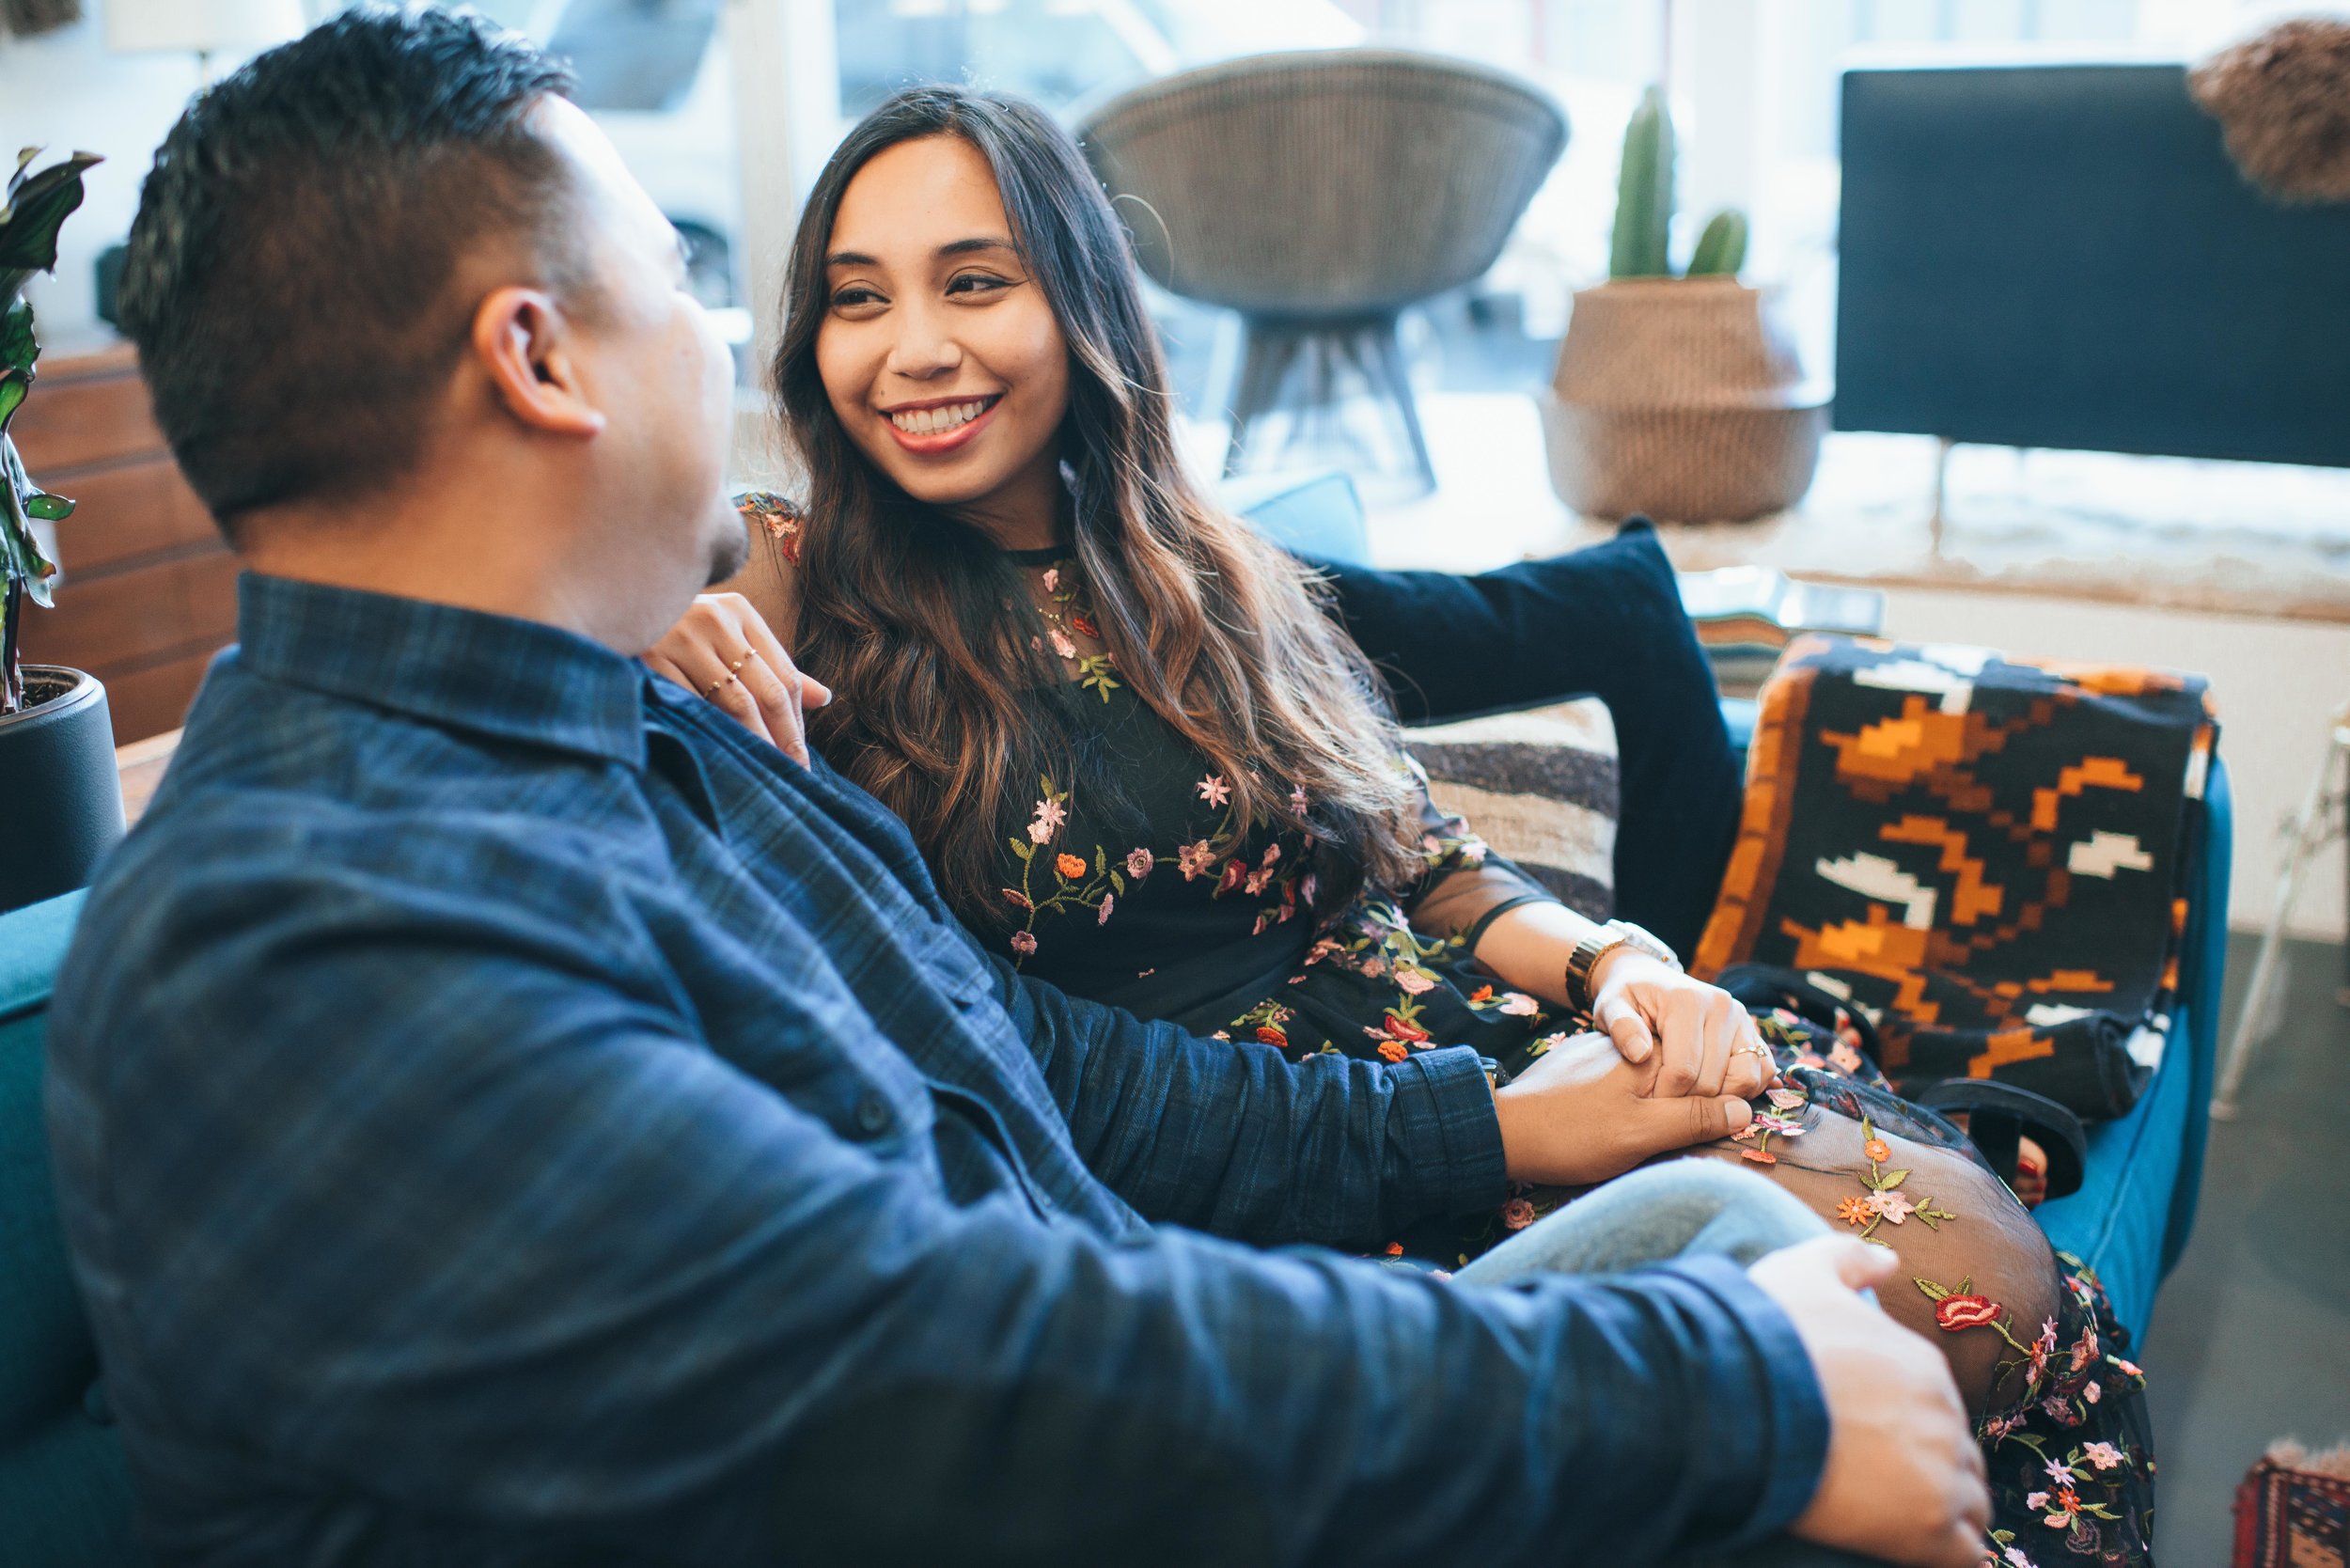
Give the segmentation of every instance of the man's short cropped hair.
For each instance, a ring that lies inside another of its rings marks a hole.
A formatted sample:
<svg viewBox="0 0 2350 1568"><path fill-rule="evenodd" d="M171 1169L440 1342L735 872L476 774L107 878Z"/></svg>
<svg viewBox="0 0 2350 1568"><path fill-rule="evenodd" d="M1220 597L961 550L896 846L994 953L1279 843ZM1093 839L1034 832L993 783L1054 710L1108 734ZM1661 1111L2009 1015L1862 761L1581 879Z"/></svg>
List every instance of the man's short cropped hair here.
<svg viewBox="0 0 2350 1568"><path fill-rule="evenodd" d="M138 348L159 423L191 484L230 537L244 512L287 501L367 494L410 472L418 459L431 404L466 347L475 304L451 290L462 261L482 246L510 243L522 281L577 291L588 263L574 254L570 195L560 156L526 121L540 98L569 92L570 73L525 39L472 14L431 7L367 5L341 13L298 40L264 54L191 103L158 151L133 228L120 290L120 321Z"/></svg>

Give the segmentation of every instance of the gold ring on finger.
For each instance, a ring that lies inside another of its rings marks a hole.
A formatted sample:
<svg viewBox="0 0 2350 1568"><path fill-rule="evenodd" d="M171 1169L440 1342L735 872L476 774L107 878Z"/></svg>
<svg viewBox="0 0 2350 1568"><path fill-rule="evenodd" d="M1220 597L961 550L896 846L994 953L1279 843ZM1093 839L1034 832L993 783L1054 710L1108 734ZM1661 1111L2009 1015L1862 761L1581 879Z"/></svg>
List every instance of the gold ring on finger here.
<svg viewBox="0 0 2350 1568"><path fill-rule="evenodd" d="M716 694L729 685L737 683L740 678L738 674L730 671L728 675L703 691L702 695L706 700L714 698Z"/></svg>

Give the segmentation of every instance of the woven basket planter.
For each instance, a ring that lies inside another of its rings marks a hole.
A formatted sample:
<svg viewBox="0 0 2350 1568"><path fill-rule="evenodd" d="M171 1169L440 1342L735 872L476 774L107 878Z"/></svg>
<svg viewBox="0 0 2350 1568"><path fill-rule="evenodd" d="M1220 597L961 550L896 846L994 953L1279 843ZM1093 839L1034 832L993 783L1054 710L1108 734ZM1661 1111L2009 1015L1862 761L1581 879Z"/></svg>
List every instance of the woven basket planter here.
<svg viewBox="0 0 2350 1568"><path fill-rule="evenodd" d="M1765 316L1762 293L1728 278L1617 280L1577 293L1552 387L1541 400L1553 488L1581 515L1613 519L1638 513L1675 522L1745 521L1786 510L1802 497L1813 478L1828 400L1824 387L1804 381L1790 341Z"/></svg>

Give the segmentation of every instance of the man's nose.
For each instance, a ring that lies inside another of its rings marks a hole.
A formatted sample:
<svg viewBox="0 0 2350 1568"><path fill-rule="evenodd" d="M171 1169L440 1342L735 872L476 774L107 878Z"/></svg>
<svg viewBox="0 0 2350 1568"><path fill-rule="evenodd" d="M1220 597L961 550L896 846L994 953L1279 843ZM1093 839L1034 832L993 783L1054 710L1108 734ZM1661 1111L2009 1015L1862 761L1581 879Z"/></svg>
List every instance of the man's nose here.
<svg viewBox="0 0 2350 1568"><path fill-rule="evenodd" d="M964 354L946 313L934 306L919 305L897 313L898 329L885 368L889 372L916 380L933 380L958 370Z"/></svg>

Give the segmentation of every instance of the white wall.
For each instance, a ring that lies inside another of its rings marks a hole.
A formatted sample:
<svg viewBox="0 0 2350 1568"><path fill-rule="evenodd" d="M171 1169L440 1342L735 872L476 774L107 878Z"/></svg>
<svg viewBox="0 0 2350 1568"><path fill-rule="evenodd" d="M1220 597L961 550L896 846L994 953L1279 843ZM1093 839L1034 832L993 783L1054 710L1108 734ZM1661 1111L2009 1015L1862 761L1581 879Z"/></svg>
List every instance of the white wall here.
<svg viewBox="0 0 2350 1568"><path fill-rule="evenodd" d="M0 152L40 144L48 148L48 161L73 149L101 153L108 160L87 175L86 205L64 225L55 277L37 277L27 289L44 342L65 345L96 333L94 263L99 251L125 238L154 151L199 82L193 55L116 55L105 50L102 0L84 0L85 19L70 26L37 39L0 37Z"/></svg>

